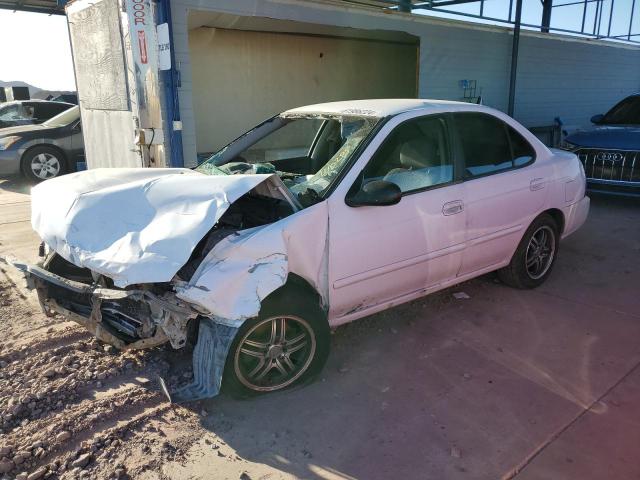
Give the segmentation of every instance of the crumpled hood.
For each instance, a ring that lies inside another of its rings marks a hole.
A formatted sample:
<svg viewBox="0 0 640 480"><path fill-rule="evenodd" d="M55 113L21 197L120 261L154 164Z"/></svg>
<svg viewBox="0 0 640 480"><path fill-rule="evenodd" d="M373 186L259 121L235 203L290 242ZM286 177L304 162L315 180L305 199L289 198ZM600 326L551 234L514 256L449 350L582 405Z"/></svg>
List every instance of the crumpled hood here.
<svg viewBox="0 0 640 480"><path fill-rule="evenodd" d="M187 261L198 243L234 201L263 182L271 182L276 187L286 188L276 175L250 175L210 176L187 169L110 168L84 171L45 181L32 189L32 226L47 245L70 262L110 277L118 287L141 283L169 282Z"/></svg>
<svg viewBox="0 0 640 480"><path fill-rule="evenodd" d="M609 149L640 150L640 127L636 126L607 126L603 125L583 130L580 130L566 137L566 141L581 147L587 147Z"/></svg>

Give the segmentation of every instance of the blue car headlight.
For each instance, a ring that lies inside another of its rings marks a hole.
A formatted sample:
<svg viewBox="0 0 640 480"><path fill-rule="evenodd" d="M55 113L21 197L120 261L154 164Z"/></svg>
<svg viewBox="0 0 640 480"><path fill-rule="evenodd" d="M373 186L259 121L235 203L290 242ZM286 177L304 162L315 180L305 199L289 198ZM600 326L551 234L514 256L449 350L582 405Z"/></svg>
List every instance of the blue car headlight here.
<svg viewBox="0 0 640 480"><path fill-rule="evenodd" d="M14 136L16 135L12 136L9 136L0 138L0 150L6 150L8 149L14 144L22 138L19 136Z"/></svg>

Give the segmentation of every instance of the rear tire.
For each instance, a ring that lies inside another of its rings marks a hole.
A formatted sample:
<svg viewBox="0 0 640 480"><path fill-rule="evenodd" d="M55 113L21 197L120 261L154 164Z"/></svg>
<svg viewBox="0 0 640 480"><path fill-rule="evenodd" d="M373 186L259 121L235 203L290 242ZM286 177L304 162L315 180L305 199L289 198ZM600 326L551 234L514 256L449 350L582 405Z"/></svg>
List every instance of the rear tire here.
<svg viewBox="0 0 640 480"><path fill-rule="evenodd" d="M297 286L287 285L272 294L263 301L259 315L244 322L238 331L227 356L222 382L222 389L236 398L247 398L271 392L278 391L308 382L322 370L328 357L330 344L330 332L325 313L321 308L318 297Z"/></svg>
<svg viewBox="0 0 640 480"><path fill-rule="evenodd" d="M39 182L62 175L67 172L65 159L63 154L58 150L52 147L44 146L37 146L27 151L23 156L21 162L21 167L24 174L31 182Z"/></svg>
<svg viewBox="0 0 640 480"><path fill-rule="evenodd" d="M512 287L522 289L530 289L538 287L547 279L551 272L556 259L559 245L559 238L558 227L554 219L549 214L542 214L535 219L526 231L509 264L497 272L498 276L502 282Z"/></svg>

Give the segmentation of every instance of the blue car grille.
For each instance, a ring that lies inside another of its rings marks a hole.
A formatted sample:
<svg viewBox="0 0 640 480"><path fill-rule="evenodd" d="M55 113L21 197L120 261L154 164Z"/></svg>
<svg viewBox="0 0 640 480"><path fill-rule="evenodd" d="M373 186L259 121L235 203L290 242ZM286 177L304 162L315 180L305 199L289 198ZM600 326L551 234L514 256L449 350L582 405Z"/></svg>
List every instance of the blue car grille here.
<svg viewBox="0 0 640 480"><path fill-rule="evenodd" d="M640 152L636 151L620 150L610 150L591 148L580 148L574 152L578 157L584 166L587 179L611 183L625 183L640 184Z"/></svg>

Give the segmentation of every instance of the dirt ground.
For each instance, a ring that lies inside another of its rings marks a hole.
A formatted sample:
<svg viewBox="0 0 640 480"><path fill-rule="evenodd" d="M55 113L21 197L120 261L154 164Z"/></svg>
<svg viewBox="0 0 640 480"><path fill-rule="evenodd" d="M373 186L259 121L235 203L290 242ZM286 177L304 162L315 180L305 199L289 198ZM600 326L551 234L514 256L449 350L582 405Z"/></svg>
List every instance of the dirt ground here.
<svg viewBox="0 0 640 480"><path fill-rule="evenodd" d="M388 479L392 478L423 479L565 479L640 478L640 414L637 407L640 397L640 201L597 197L586 227L564 242L551 280L535 291L518 291L502 286L492 274L337 329L332 336L332 354L319 380L305 387L241 402L225 395L187 405L170 405L159 392L157 378L160 374L175 387L190 380L190 353L165 347L125 354L98 342L74 323L43 316L33 295L23 289L14 271L0 263L0 479L42 479L113 478L152 479ZM0 181L0 253L34 258L38 241L28 228L28 189L17 180ZM462 291L469 298L455 298Z"/></svg>

